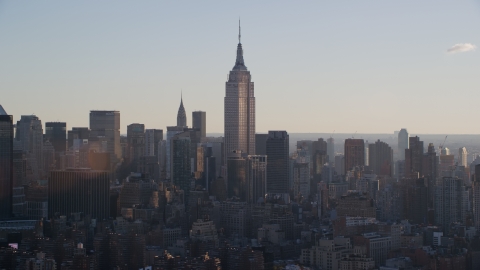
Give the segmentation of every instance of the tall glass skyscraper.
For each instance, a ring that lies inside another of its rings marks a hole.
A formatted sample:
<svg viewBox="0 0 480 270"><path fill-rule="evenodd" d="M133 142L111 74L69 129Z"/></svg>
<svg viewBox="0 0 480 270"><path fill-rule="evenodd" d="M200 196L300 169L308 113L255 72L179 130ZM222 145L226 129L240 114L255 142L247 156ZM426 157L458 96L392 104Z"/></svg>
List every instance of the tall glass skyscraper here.
<svg viewBox="0 0 480 270"><path fill-rule="evenodd" d="M226 84L226 95L224 99L224 131L225 157L234 150L239 150L248 155L255 155L255 107L254 84L251 80L251 76L244 62L242 45L240 41L240 32L239 35L239 42L237 48L237 53L235 65L229 74Z"/></svg>
<svg viewBox="0 0 480 270"><path fill-rule="evenodd" d="M12 116L7 114L4 110L0 104L0 218L7 218L11 216L12 210L12 197L13 175L13 120Z"/></svg>

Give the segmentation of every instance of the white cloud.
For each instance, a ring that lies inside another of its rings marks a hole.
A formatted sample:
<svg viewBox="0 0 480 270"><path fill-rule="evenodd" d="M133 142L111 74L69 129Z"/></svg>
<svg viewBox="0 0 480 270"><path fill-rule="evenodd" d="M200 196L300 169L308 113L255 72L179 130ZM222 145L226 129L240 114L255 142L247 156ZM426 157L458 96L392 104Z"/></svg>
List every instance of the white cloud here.
<svg viewBox="0 0 480 270"><path fill-rule="evenodd" d="M456 44L447 50L447 53L457 53L464 52L473 51L477 48L474 44L468 43L458 43L460 44Z"/></svg>

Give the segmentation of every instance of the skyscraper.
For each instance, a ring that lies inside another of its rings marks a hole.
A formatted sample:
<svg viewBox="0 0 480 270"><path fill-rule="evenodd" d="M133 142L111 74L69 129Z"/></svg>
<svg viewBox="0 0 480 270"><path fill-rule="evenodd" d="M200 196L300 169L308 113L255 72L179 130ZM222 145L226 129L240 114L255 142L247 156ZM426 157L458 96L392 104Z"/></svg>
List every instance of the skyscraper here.
<svg viewBox="0 0 480 270"><path fill-rule="evenodd" d="M109 213L110 207L110 184L109 173L105 171L95 171L88 169L68 169L65 171L52 171L49 178L48 191L48 211L49 217L54 217L57 213L61 215L68 215L81 212L94 218L100 220L106 219L110 217Z"/></svg>
<svg viewBox="0 0 480 270"><path fill-rule="evenodd" d="M328 161L330 164L331 165L335 166L335 152L334 139L331 137L327 139L327 149Z"/></svg>
<svg viewBox="0 0 480 270"><path fill-rule="evenodd" d="M480 164L476 164L478 165L475 165L475 173L473 179L472 187L473 199L473 215L474 223L477 234L480 232Z"/></svg>
<svg viewBox="0 0 480 270"><path fill-rule="evenodd" d="M146 129L145 132L145 156L155 156L157 157L157 161L159 161L160 155L159 157L161 143L163 139L163 130L161 129Z"/></svg>
<svg viewBox="0 0 480 270"><path fill-rule="evenodd" d="M247 201L247 182L248 178L247 167L247 155L241 151L234 151L228 155L227 160L227 179L228 199L234 196L238 198L242 201Z"/></svg>
<svg viewBox="0 0 480 270"><path fill-rule="evenodd" d="M199 129L201 137L206 137L206 112L202 111L195 111L193 112L192 113L192 128L195 129Z"/></svg>
<svg viewBox="0 0 480 270"><path fill-rule="evenodd" d="M12 213L13 171L13 118L10 114L9 116L0 104L0 218L6 218L11 217Z"/></svg>
<svg viewBox="0 0 480 270"><path fill-rule="evenodd" d="M289 134L285 131L269 131L267 140L266 145L266 151L268 159L267 168L267 178L266 193L289 193L290 188L289 183Z"/></svg>
<svg viewBox="0 0 480 270"><path fill-rule="evenodd" d="M134 167L132 168L136 168L136 164L140 158L145 155L145 128L144 124L133 123L127 126L127 131L128 153L128 161L131 162Z"/></svg>
<svg viewBox="0 0 480 270"><path fill-rule="evenodd" d="M120 159L122 155L121 151L120 140L120 111L101 111L91 110L90 113L90 137L105 137L107 144L107 150L111 155L111 161L115 162L116 159Z"/></svg>
<svg viewBox="0 0 480 270"><path fill-rule="evenodd" d="M264 198L266 193L267 169L267 155L248 155L248 179L247 202L252 203L257 203L259 199Z"/></svg>
<svg viewBox="0 0 480 270"><path fill-rule="evenodd" d="M190 190L190 185L192 177L191 174L191 143L190 132L183 132L173 136L171 140L171 154L172 166L171 171L172 177L172 181L174 185L179 187L184 190L185 198L185 202L189 202L188 201Z"/></svg>
<svg viewBox="0 0 480 270"><path fill-rule="evenodd" d="M42 179L46 176L43 170L44 165L43 156L43 129L41 121L37 116L33 115L22 115L20 121L17 121L16 132L15 136L17 141L19 141L19 145L22 151L26 153L27 161L27 166L32 170L33 180L37 180Z"/></svg>
<svg viewBox="0 0 480 270"><path fill-rule="evenodd" d="M423 147L423 143L418 136L409 138L409 148L405 150L405 177L410 178L414 175L420 174L424 171L422 169L423 161L423 153L424 149Z"/></svg>
<svg viewBox="0 0 480 270"><path fill-rule="evenodd" d="M266 143L268 136L268 134L261 134L257 133L256 135L255 133L255 154L258 155L266 155Z"/></svg>
<svg viewBox="0 0 480 270"><path fill-rule="evenodd" d="M386 143L378 140L373 144L369 144L369 165L375 174L380 175L388 176L392 176L393 172L393 151L390 146Z"/></svg>
<svg viewBox="0 0 480 270"><path fill-rule="evenodd" d="M461 166L467 167L468 166L467 161L468 153L465 147L461 147L460 149L459 147L458 161L458 165Z"/></svg>
<svg viewBox="0 0 480 270"><path fill-rule="evenodd" d="M423 177L427 179L428 195L428 201L429 207L433 207L434 203L435 191L439 161L439 159L436 154L435 148L433 143L429 143L427 152L423 156L422 172Z"/></svg>
<svg viewBox="0 0 480 270"><path fill-rule="evenodd" d="M66 123L64 122L46 122L45 125L45 138L48 139L53 146L55 150L56 153L66 152L66 148L67 142L66 144L67 136Z"/></svg>
<svg viewBox="0 0 480 270"><path fill-rule="evenodd" d="M353 167L358 166L364 166L365 164L365 151L364 140L362 139L346 139L344 148L345 148L344 154L345 164L345 171L350 171Z"/></svg>
<svg viewBox="0 0 480 270"><path fill-rule="evenodd" d="M187 127L187 119L185 109L183 103L183 98L182 96L181 101L178 111L177 116L177 126L180 127Z"/></svg>
<svg viewBox="0 0 480 270"><path fill-rule="evenodd" d="M436 189L435 204L435 220L436 224L441 226L444 233L448 233L450 229L451 224L455 222L459 222L461 224L465 224L465 209L464 205L465 187L462 180L458 178L448 177L444 177L440 179L438 185Z"/></svg>
<svg viewBox="0 0 480 270"><path fill-rule="evenodd" d="M405 160L405 149L408 149L409 145L409 141L408 132L405 128L402 128L398 134L398 154L399 160Z"/></svg>
<svg viewBox="0 0 480 270"><path fill-rule="evenodd" d="M251 75L244 63L242 46L239 31L239 42L237 48L236 62L228 77L226 84L226 94L224 100L224 126L225 150L226 156L234 150L240 150L248 155L255 155L255 107L254 84L251 80Z"/></svg>

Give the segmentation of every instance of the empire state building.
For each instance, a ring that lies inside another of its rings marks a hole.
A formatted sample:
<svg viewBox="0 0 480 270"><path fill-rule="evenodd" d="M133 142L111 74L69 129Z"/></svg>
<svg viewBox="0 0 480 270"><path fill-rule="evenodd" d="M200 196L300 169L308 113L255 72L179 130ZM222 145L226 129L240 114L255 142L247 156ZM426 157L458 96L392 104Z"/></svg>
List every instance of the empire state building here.
<svg viewBox="0 0 480 270"><path fill-rule="evenodd" d="M236 62L233 68L230 72L226 84L226 94L224 100L224 136L225 158L235 150L240 150L244 153L251 155L255 155L255 107L254 84L251 80L250 72L245 65L243 57L243 51L241 42L240 27L239 25L239 42L237 48Z"/></svg>

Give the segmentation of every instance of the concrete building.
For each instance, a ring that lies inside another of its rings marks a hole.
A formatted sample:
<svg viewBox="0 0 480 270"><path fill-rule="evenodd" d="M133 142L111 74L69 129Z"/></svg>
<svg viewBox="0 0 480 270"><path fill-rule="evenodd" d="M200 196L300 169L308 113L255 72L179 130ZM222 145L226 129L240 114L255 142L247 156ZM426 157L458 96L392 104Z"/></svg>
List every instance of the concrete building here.
<svg viewBox="0 0 480 270"><path fill-rule="evenodd" d="M451 223L458 222L461 224L465 224L465 216L466 214L464 202L465 191L465 187L462 180L458 178L448 177L442 177L437 186L435 209L435 223L442 227L444 234L447 234L450 230Z"/></svg>
<svg viewBox="0 0 480 270"><path fill-rule="evenodd" d="M0 104L0 218L7 218L11 217L12 213L13 172L13 137L14 133L13 122L13 118L10 114L9 116Z"/></svg>
<svg viewBox="0 0 480 270"><path fill-rule="evenodd" d="M198 219L197 221L193 222L192 228L189 234L190 240L194 242L198 241L201 242L206 243L212 248L217 248L219 245L219 240L217 230L213 221L207 220Z"/></svg>
<svg viewBox="0 0 480 270"><path fill-rule="evenodd" d="M473 199L473 219L477 234L478 233L480 233L480 164L476 165L475 166L475 173L473 179L472 187Z"/></svg>
<svg viewBox="0 0 480 270"><path fill-rule="evenodd" d="M373 144L369 144L369 166L373 171L374 174L382 176L393 176L393 151L390 146L386 143L378 140Z"/></svg>
<svg viewBox="0 0 480 270"><path fill-rule="evenodd" d="M145 132L145 151L144 155L147 156L153 156L157 157L157 161L160 161L161 145L162 140L163 142L163 130L161 129L146 129Z"/></svg>
<svg viewBox="0 0 480 270"><path fill-rule="evenodd" d="M409 148L409 136L408 131L404 128L402 128L398 134L398 160L405 160L405 150Z"/></svg>
<svg viewBox="0 0 480 270"><path fill-rule="evenodd" d="M328 162L329 162L331 166L335 166L335 148L334 139L331 137L327 139L327 148Z"/></svg>
<svg viewBox="0 0 480 270"><path fill-rule="evenodd" d="M32 171L33 180L37 180L44 179L46 176L43 169L44 168L43 155L43 129L41 121L38 117L34 115L30 115L26 116L21 116L20 121L17 121L15 138L21 150L26 153L27 161L27 167L31 169Z"/></svg>
<svg viewBox="0 0 480 270"><path fill-rule="evenodd" d="M404 165L405 171L404 176L409 179L412 175L416 175L416 177L424 171L422 171L423 159L423 154L424 152L423 143L418 136L409 138L409 148L405 150L405 167Z"/></svg>
<svg viewBox="0 0 480 270"><path fill-rule="evenodd" d="M116 161L122 157L120 142L120 111L101 111L91 110L90 113L90 137L105 137L107 144L107 152L111 154L111 162L116 164Z"/></svg>
<svg viewBox="0 0 480 270"><path fill-rule="evenodd" d="M206 112L202 111L196 111L192 112L192 128L195 129L199 129L200 131L200 136L203 138L207 137L206 136Z"/></svg>
<svg viewBox="0 0 480 270"><path fill-rule="evenodd" d="M368 194L359 192L355 192L351 191L346 195L341 196L339 200L336 208L338 216L363 217L369 217L376 218L376 209L371 198Z"/></svg>
<svg viewBox="0 0 480 270"><path fill-rule="evenodd" d="M344 155L336 155L335 158L335 171L337 174L338 175L345 175L345 160Z"/></svg>
<svg viewBox="0 0 480 270"><path fill-rule="evenodd" d="M458 165L461 166L468 167L468 153L466 148L465 147L461 147L460 149L459 147L458 159L457 157L458 163Z"/></svg>
<svg viewBox="0 0 480 270"><path fill-rule="evenodd" d="M346 139L345 141L344 152L344 156L345 170L348 171L355 167L356 166L364 166L365 164L365 149L364 140L362 139Z"/></svg>
<svg viewBox="0 0 480 270"><path fill-rule="evenodd" d="M436 154L434 145L431 142L428 146L427 154L426 152L423 156L422 173L423 177L427 179L428 197L428 204L431 209L434 205L435 189L437 179L439 162L439 158Z"/></svg>
<svg viewBox="0 0 480 270"><path fill-rule="evenodd" d="M285 131L269 131L267 140L266 145L266 153L268 158L267 171L267 193L289 193L290 188L289 183L289 134Z"/></svg>
<svg viewBox="0 0 480 270"><path fill-rule="evenodd" d="M300 263L302 264L311 266L327 270L343 269L345 268L340 268L340 263L343 258L352 253L352 245L349 238L341 236L331 239L318 239L313 247L306 249L302 249L300 259Z"/></svg>
<svg viewBox="0 0 480 270"><path fill-rule="evenodd" d="M307 198L310 194L310 170L309 163L303 162L295 162L293 166L293 180L294 196L299 198L302 197Z"/></svg>
<svg viewBox="0 0 480 270"><path fill-rule="evenodd" d="M109 193L110 179L110 173L103 171L93 171L89 169L68 169L65 171L52 171L49 178L48 191L48 210L49 218L52 218L59 214L62 215L70 215L73 213L83 213L99 220L108 219L110 216L110 197Z"/></svg>
<svg viewBox="0 0 480 270"><path fill-rule="evenodd" d="M226 84L226 94L224 100L224 129L225 157L234 150L240 150L248 155L255 155L255 107L254 84L251 80L250 72L245 65L243 54L243 50L239 35L239 42L237 48L237 54L235 64L229 75Z"/></svg>
<svg viewBox="0 0 480 270"><path fill-rule="evenodd" d="M353 236L353 246L362 246L365 253L360 255L365 255L372 258L375 262L375 266L378 267L385 264L389 252L390 252L392 245L392 241L390 236L383 236L375 232L370 233L365 233L361 235Z"/></svg>

